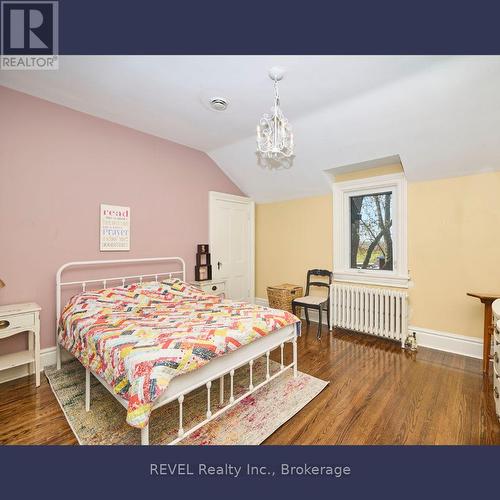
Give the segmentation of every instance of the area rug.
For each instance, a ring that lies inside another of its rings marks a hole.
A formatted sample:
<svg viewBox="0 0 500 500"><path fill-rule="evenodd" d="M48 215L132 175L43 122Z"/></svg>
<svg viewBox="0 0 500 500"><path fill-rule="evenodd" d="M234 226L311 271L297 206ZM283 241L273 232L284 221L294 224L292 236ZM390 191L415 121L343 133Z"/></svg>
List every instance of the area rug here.
<svg viewBox="0 0 500 500"><path fill-rule="evenodd" d="M298 412L327 386L327 382L300 372L295 379L289 369L206 425L179 443L185 445L258 445ZM85 413L85 369L76 359L63 364L59 372L53 367L45 367L45 373L55 395L79 443L85 445L113 445L117 444L140 445L140 431L125 423L126 410L95 378L91 376L91 410ZM176 401L153 411L150 421L150 444L167 444L178 436L178 405ZM205 418L207 398L204 386L186 396L184 402L184 427L186 431ZM247 365L235 371L234 382L234 398L248 390L249 370ZM253 374L254 386L265 379L266 365L265 357L254 362ZM219 381L212 383L212 413L219 409ZM280 370L280 364L270 360L271 374ZM227 404L229 388L229 377L225 377L225 403Z"/></svg>

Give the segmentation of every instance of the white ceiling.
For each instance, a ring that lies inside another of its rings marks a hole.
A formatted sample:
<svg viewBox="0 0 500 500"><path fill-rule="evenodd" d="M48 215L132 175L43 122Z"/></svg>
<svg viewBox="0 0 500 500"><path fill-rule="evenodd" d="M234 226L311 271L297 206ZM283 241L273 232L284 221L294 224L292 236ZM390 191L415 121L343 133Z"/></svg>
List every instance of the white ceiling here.
<svg viewBox="0 0 500 500"><path fill-rule="evenodd" d="M399 154L409 180L420 180L464 174L500 168L500 57L382 56L61 56L59 71L0 71L0 84L121 124L205 151L246 194L261 202L327 193L329 186L325 170ZM257 166L255 151L255 126L259 118L272 104L272 84L266 73L272 65L284 66L287 72L280 89L283 110L294 128L296 157L292 168L271 170ZM208 107L208 98L222 95L231 101L226 112L215 112Z"/></svg>

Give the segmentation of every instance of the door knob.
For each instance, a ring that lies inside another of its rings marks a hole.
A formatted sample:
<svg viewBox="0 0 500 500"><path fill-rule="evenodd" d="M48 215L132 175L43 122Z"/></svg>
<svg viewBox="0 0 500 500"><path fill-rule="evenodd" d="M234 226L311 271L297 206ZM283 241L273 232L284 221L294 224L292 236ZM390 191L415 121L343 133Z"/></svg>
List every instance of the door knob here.
<svg viewBox="0 0 500 500"><path fill-rule="evenodd" d="M219 260L217 263L217 267L219 271L220 270L222 266L222 264Z"/></svg>

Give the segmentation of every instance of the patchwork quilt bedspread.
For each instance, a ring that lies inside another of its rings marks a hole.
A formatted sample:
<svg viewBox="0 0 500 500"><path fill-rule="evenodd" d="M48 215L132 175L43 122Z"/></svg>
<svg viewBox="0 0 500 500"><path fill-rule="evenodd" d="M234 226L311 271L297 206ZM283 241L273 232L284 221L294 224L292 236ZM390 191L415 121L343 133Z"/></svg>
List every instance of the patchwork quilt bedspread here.
<svg viewBox="0 0 500 500"><path fill-rule="evenodd" d="M229 353L266 335L275 330L293 324L300 324L298 318L287 312L240 302L224 300L217 296L207 294L195 287L176 279L138 284L79 293L71 298L61 315L58 334L60 344L78 358L82 364L101 376L128 403L127 421L130 425L140 428L146 426L154 403L166 389L173 377L199 368L214 358Z"/></svg>

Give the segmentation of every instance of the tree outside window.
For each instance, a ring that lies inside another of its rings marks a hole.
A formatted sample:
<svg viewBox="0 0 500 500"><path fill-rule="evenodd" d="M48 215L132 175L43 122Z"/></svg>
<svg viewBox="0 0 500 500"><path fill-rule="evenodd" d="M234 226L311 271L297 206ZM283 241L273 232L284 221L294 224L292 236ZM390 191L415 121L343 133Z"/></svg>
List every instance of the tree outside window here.
<svg viewBox="0 0 500 500"><path fill-rule="evenodd" d="M364 269L393 271L393 225L392 192L387 192L350 197L351 240L350 245L350 268L355 269Z"/></svg>

